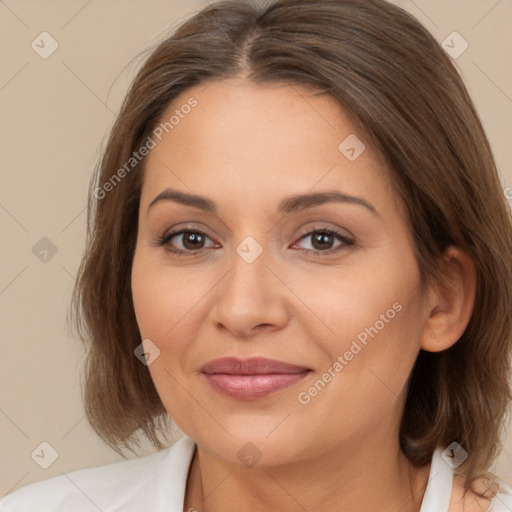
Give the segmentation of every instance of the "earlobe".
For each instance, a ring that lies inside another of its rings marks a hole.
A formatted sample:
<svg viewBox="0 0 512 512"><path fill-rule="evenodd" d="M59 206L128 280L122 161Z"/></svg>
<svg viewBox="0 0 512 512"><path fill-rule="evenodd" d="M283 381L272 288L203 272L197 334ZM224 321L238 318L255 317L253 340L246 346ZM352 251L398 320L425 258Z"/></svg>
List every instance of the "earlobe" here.
<svg viewBox="0 0 512 512"><path fill-rule="evenodd" d="M431 286L425 306L425 321L421 345L421 349L432 352L437 352L445 350L452 346L460 339L470 320L474 306L476 291L476 272L473 260L467 253L456 247L451 246L444 252L441 264L442 274L445 279Z"/></svg>

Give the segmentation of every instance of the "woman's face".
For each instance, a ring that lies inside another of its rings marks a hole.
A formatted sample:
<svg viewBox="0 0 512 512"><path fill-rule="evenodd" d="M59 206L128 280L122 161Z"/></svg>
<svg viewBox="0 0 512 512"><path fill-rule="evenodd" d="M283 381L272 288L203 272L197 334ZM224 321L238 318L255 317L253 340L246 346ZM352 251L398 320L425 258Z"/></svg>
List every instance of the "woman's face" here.
<svg viewBox="0 0 512 512"><path fill-rule="evenodd" d="M395 197L387 172L372 147L339 106L328 96L313 97L310 90L295 86L259 85L230 81L197 86L182 93L161 121L169 123L153 137L155 145L148 155L140 205L137 245L133 263L132 287L135 312L146 352L151 354L149 370L166 409L178 426L204 449L226 462L260 466L304 460L337 450L376 450L391 440L396 443L408 376L420 348L426 312L421 297L420 278L403 204ZM242 376L233 365L203 367L212 360L229 357L240 359L267 358L293 366L247 366ZM172 192L203 197L204 202L172 200Z"/></svg>

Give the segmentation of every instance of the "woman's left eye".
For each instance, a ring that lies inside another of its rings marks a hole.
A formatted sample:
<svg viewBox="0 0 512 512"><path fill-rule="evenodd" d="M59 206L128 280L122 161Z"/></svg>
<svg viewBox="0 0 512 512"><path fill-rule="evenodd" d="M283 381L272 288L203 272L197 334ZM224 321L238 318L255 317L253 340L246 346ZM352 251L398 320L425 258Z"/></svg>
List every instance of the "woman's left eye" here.
<svg viewBox="0 0 512 512"><path fill-rule="evenodd" d="M204 246L206 240L211 238L205 233L197 230L183 229L182 230L166 234L157 240L155 245L164 246L166 250L174 254L191 256L201 252L208 248ZM299 242L311 238L312 249L301 249L304 253L329 254L339 251L354 244L355 242L340 232L327 228L313 230L301 236ZM182 248L177 248L170 242L175 238L180 240ZM332 246L336 238L341 242L333 248Z"/></svg>
<svg viewBox="0 0 512 512"><path fill-rule="evenodd" d="M301 237L300 241L310 238L312 240L311 245L315 248L311 249L302 249L306 252L312 252L323 255L337 252L347 247L354 245L354 241L337 230L326 228L312 230ZM340 243L332 249L332 245L337 237Z"/></svg>

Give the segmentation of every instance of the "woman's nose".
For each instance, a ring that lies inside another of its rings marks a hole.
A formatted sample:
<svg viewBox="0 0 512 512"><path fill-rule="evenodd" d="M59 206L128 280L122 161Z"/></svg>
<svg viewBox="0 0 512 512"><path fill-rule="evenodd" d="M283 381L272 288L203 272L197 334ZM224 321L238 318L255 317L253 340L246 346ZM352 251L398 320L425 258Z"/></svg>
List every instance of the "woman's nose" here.
<svg viewBox="0 0 512 512"><path fill-rule="evenodd" d="M225 329L237 337L244 338L251 336L263 329L269 330L280 329L289 321L289 291L283 283L276 275L276 270L269 267L270 262L263 250L255 259L254 252L249 257L245 257L243 251L237 251L232 260L232 266L216 288L215 300L211 313L211 319L218 328Z"/></svg>

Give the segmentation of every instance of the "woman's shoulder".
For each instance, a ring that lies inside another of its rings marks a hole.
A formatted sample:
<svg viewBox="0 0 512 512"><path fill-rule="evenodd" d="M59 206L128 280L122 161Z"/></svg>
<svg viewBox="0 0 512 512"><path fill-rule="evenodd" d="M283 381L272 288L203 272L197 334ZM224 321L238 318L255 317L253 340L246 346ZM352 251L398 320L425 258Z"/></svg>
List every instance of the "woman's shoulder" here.
<svg viewBox="0 0 512 512"><path fill-rule="evenodd" d="M166 456L168 450L145 456L101 466L78 470L53 477L27 485L5 496L0 503L0 512L30 512L40 510L44 503L44 511L53 512L58 510L89 511L107 510L106 505L110 506L113 498L120 493L140 492L140 489L150 484L149 476L152 472Z"/></svg>
<svg viewBox="0 0 512 512"><path fill-rule="evenodd" d="M182 484L186 481L186 475L195 443L186 436L173 444L170 448L148 455L101 466L77 470L27 485L5 496L0 502L0 512L39 512L44 508L45 512L71 511L75 512L137 510L144 510L148 503L157 501L162 491L162 485L165 480L167 489L172 494L169 483L176 485L178 491L175 495L179 498Z"/></svg>

